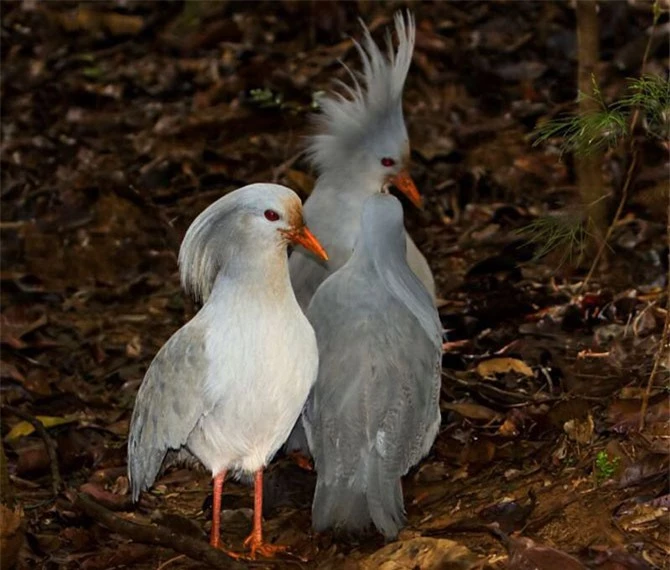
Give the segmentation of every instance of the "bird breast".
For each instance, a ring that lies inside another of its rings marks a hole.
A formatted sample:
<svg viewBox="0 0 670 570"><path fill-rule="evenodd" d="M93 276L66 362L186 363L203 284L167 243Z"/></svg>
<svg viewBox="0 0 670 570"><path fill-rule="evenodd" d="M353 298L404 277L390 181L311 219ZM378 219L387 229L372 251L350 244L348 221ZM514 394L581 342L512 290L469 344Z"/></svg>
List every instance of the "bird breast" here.
<svg viewBox="0 0 670 570"><path fill-rule="evenodd" d="M271 298L246 300L238 296L227 301L220 298L211 307L205 306L199 315L207 321L206 354L208 363L205 383L206 399L214 404L212 412L200 420L200 435L194 434L194 448L210 447L206 455L217 457L209 467L215 471L219 468L253 471L264 466L286 439L299 415L316 378L318 366L318 352L313 329L293 298L280 304Z"/></svg>

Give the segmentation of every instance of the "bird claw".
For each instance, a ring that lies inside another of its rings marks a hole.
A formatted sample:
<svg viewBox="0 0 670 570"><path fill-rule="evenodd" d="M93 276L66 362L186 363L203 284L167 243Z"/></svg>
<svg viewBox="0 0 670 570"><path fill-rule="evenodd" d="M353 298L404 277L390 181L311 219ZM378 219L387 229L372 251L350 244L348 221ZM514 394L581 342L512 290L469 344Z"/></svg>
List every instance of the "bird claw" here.
<svg viewBox="0 0 670 570"><path fill-rule="evenodd" d="M215 545L217 546L211 545L213 546L218 550L222 552L231 558L235 560L238 560L244 558L244 555L231 550L229 550L219 545Z"/></svg>
<svg viewBox="0 0 670 570"><path fill-rule="evenodd" d="M252 533L244 542L244 546L250 548L250 553L247 559L254 560L258 554L259 555L266 558L273 558L276 554L283 553L288 551L288 546L276 545L265 543Z"/></svg>

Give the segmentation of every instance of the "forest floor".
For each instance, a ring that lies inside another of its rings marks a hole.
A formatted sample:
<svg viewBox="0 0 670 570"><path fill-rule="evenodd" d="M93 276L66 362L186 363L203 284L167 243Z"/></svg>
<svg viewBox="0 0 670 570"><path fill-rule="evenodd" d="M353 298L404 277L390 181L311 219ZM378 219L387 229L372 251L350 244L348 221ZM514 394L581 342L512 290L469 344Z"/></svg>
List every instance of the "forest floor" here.
<svg viewBox="0 0 670 570"><path fill-rule="evenodd" d="M126 474L127 431L136 391L155 352L195 311L178 284L176 253L186 227L203 208L226 192L253 181L278 181L307 196L315 180L301 150L316 92L333 89L332 78L348 79L337 59L359 66L349 35L360 38L359 14L379 39L400 3L322 2L54 3L2 2L2 294L2 434L6 464L0 532L5 563L15 554L20 568L67 569L156 568L168 561L170 570L197 568L204 564L116 531L74 500L84 492L112 516L191 537L205 546L212 512L209 475L181 468L166 473L135 507L130 504ZM409 524L389 546L376 536L351 540L310 532L310 499L315 477L281 457L268 468L264 530L271 541L290 545L292 554L259 567L348 568L584 568L611 570L670 568L668 360L661 362L642 427L640 407L658 349L666 312L668 147L639 135L640 157L626 208L614 232L606 265L584 284L585 272L553 253L538 259L520 230L542 215L567 215L579 202L572 163L552 141L534 147L531 135L538 122L574 110L576 67L575 13L566 2L441 2L413 4L418 26L416 53L404 96L412 147L412 174L425 199L423 212L404 202L408 228L434 270L449 345L443 361L442 428L430 455L403 480ZM602 62L597 70L606 101L621 95L628 78L638 76L652 15L646 2L601 3ZM222 540L238 551L251 525L252 490L239 483L225 484ZM630 157L617 148L605 155L605 176L614 197L621 190ZM668 64L667 47L654 43L646 71L663 74ZM45 415L46 434L35 432L28 420ZM57 451L50 460L46 441Z"/></svg>

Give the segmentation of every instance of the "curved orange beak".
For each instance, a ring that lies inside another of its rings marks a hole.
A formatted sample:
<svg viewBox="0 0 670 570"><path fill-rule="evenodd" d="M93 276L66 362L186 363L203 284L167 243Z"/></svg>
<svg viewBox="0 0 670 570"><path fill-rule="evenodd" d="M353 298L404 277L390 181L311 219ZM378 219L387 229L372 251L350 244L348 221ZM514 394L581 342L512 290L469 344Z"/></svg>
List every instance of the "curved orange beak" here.
<svg viewBox="0 0 670 570"><path fill-rule="evenodd" d="M283 231L284 235L292 242L300 245L312 252L324 261L328 261L328 256L325 250L316 238L307 227L304 225L298 228Z"/></svg>
<svg viewBox="0 0 670 570"><path fill-rule="evenodd" d="M422 199L407 169L404 169L393 176L389 178L389 182L398 188L417 208L422 209Z"/></svg>

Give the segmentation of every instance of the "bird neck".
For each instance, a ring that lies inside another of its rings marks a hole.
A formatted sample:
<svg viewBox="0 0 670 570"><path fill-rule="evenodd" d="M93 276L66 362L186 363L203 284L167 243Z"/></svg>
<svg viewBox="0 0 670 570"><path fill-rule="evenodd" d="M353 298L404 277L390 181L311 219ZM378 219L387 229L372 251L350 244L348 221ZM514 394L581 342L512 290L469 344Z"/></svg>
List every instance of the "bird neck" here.
<svg viewBox="0 0 670 570"><path fill-rule="evenodd" d="M380 231L374 232L375 228L367 228L363 230L353 254L348 263L353 268L358 271L370 272L374 274L385 291L399 302L403 303L406 307L418 320L422 327L431 338L439 338L441 333L439 318L432 299L425 287L411 269L406 261L406 236L404 232L388 232Z"/></svg>
<svg viewBox="0 0 670 570"><path fill-rule="evenodd" d="M253 256L247 256L239 255L227 262L226 266L222 267L216 278L208 303L226 297L229 301L231 296L255 297L261 300L273 300L289 298L293 293L291 286L288 265L288 257L285 245L278 247L271 246L260 252L255 252Z"/></svg>
<svg viewBox="0 0 670 570"><path fill-rule="evenodd" d="M334 167L324 171L319 177L315 188L315 192L330 192L335 193L348 200L356 200L362 202L369 196L381 190L382 183L375 174L359 169L354 166L349 165L348 167L338 168Z"/></svg>

